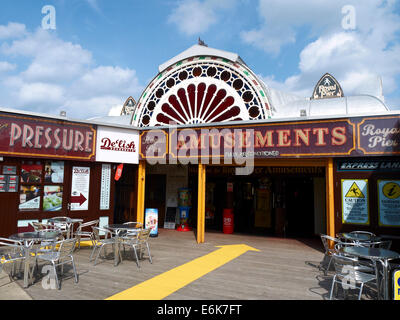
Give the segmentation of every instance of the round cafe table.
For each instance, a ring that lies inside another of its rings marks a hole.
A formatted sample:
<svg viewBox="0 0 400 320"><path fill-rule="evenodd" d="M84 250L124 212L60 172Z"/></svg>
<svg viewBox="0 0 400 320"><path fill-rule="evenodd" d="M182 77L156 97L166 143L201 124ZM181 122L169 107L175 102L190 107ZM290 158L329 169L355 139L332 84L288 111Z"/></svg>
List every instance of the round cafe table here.
<svg viewBox="0 0 400 320"><path fill-rule="evenodd" d="M340 236L339 237L345 240L346 240L358 243L359 242L372 242L381 241L381 237L368 235L369 234L353 233L342 233L338 235Z"/></svg>
<svg viewBox="0 0 400 320"><path fill-rule="evenodd" d="M116 243L114 246L114 266L117 266L119 262L119 243L118 239L120 234L122 231L126 232L130 232L135 233L133 232L138 232L143 229L139 227L138 224L134 223L129 223L125 224L112 224L104 226L104 228L110 230L114 232L116 239L117 237Z"/></svg>
<svg viewBox="0 0 400 320"><path fill-rule="evenodd" d="M25 254L24 273L24 288L27 288L29 285L29 276L30 272L29 270L30 264L29 262L31 258L31 250L34 243L38 243L44 241L55 241L63 234L58 231L40 231L38 232L24 232L11 235L10 239L19 241L24 243Z"/></svg>
<svg viewBox="0 0 400 320"><path fill-rule="evenodd" d="M388 268L389 260L396 259L400 258L400 254L396 252L390 250L378 248L373 248L354 246L349 247L344 247L339 250L339 252L371 260L378 261L382 264L383 268L384 295L384 300L390 300L388 290L389 292L389 283Z"/></svg>

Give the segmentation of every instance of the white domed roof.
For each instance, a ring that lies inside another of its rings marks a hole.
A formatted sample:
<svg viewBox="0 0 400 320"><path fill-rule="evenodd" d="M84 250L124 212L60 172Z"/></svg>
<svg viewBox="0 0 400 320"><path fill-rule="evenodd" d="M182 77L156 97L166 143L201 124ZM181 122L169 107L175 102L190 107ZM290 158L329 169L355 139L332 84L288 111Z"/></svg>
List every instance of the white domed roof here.
<svg viewBox="0 0 400 320"><path fill-rule="evenodd" d="M380 113L389 111L385 103L376 97L368 95L358 95L356 96L351 96L338 98L320 99L308 99L293 101L276 108L276 113L274 114L274 118L293 118L298 117L302 114L302 110L305 110L305 116L331 116L352 115L356 115L376 113Z"/></svg>

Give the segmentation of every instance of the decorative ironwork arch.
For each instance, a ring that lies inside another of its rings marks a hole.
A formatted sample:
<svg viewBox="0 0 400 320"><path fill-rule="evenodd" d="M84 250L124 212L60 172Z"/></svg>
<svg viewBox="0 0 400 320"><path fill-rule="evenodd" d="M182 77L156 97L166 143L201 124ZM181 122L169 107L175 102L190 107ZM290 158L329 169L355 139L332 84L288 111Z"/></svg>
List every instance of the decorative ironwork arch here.
<svg viewBox="0 0 400 320"><path fill-rule="evenodd" d="M266 89L261 81L245 66L220 57L197 56L180 61L161 72L154 78L144 91L137 104L132 120L132 124L139 127L159 126L163 125L176 124L180 125L247 120L257 120L271 118L271 110Z"/></svg>

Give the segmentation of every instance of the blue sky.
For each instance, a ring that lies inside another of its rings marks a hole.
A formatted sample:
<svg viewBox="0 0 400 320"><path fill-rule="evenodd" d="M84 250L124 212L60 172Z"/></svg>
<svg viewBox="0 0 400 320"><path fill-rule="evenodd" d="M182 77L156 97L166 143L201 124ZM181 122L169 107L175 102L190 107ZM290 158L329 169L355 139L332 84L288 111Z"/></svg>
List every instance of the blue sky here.
<svg viewBox="0 0 400 320"><path fill-rule="evenodd" d="M118 112L128 95L138 99L143 89L157 73L159 65L196 43L199 36L211 47L238 53L247 64L268 86L304 97L310 97L314 86L325 71L333 74L342 85L345 95L362 94L380 95L380 79L382 79L385 102L392 109L400 109L400 0L338 0L334 1L316 0L152 0L148 1L134 0L1 0L0 7L0 106L58 115L61 110L66 110L69 117L84 119L108 114L111 110ZM43 29L42 20L48 15L41 10L46 4L55 7L55 29Z"/></svg>

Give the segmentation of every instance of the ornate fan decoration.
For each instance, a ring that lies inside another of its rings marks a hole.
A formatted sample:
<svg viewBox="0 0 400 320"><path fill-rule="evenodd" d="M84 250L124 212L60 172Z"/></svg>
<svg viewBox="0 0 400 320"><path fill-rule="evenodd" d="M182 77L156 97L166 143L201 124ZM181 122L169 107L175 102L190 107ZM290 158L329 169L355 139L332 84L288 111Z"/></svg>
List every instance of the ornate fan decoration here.
<svg viewBox="0 0 400 320"><path fill-rule="evenodd" d="M265 88L249 69L243 65L222 58L212 57L193 57L188 59L181 61L162 72L150 83L143 93L137 105L132 124L136 126L143 127L175 124L179 125L248 120L266 119L272 117Z"/></svg>

